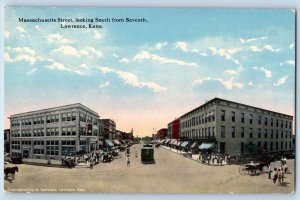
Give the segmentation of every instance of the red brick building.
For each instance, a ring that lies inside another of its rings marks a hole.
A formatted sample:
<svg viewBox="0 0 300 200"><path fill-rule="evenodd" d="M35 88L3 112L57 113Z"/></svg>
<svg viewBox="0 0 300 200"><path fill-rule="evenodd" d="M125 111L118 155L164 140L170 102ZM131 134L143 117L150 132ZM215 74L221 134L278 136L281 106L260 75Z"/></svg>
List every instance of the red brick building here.
<svg viewBox="0 0 300 200"><path fill-rule="evenodd" d="M157 138L162 140L166 138L167 134L167 129L165 128L161 128L163 129L158 130L156 136Z"/></svg>
<svg viewBox="0 0 300 200"><path fill-rule="evenodd" d="M180 135L180 118L178 118L176 119L170 123L168 125L168 137L172 138L173 139L179 139Z"/></svg>

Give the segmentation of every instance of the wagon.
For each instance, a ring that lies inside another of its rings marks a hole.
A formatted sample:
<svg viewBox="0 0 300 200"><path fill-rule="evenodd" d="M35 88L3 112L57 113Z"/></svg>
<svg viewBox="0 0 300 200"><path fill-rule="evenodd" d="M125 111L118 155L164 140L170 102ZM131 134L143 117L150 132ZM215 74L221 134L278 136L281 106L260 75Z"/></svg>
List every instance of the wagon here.
<svg viewBox="0 0 300 200"><path fill-rule="evenodd" d="M268 164L269 166L270 162L260 162L258 163L251 163L243 165L242 164L239 168L239 173L242 175L249 175L260 174L264 172L267 172L268 168Z"/></svg>

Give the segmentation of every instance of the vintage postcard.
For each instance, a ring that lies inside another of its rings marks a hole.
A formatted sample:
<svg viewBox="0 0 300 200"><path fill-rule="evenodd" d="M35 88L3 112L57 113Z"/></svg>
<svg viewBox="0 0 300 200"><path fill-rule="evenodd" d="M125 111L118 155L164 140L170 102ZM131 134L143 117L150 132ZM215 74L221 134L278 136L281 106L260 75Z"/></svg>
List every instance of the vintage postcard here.
<svg viewBox="0 0 300 200"><path fill-rule="evenodd" d="M201 194L210 193L294 193L295 187L295 9L228 9L184 8L108 8L60 7L7 7L5 11L4 54L5 69L4 158L4 189L8 192L64 192Z"/></svg>

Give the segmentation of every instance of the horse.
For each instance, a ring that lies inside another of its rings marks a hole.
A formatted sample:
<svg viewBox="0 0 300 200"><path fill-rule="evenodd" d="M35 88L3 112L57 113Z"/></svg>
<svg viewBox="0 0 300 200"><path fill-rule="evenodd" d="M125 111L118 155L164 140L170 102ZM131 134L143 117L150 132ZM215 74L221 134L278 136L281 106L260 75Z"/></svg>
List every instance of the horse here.
<svg viewBox="0 0 300 200"><path fill-rule="evenodd" d="M5 176L5 180L8 180L8 174L12 174L10 181L9 179L10 182L15 179L15 172L18 172L18 167L16 166L14 167L8 167L4 169Z"/></svg>

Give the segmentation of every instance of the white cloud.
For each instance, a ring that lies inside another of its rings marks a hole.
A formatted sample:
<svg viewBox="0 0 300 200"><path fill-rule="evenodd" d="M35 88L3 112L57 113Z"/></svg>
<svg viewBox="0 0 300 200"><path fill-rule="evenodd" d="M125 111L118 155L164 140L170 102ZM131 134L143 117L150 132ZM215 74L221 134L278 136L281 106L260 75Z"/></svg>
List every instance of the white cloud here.
<svg viewBox="0 0 300 200"><path fill-rule="evenodd" d="M49 43L50 43L59 42L57 43L65 44L72 43L72 41L64 37L64 36L57 33L58 34L50 34L46 37Z"/></svg>
<svg viewBox="0 0 300 200"><path fill-rule="evenodd" d="M265 36L262 37L255 38L241 39L240 38L241 43L246 44L244 43L249 43L259 40L264 40L269 38Z"/></svg>
<svg viewBox="0 0 300 200"><path fill-rule="evenodd" d="M41 29L39 25L36 25L35 28L36 30L40 31Z"/></svg>
<svg viewBox="0 0 300 200"><path fill-rule="evenodd" d="M201 56L207 57L208 56L207 53L203 52L204 53L199 53L200 57Z"/></svg>
<svg viewBox="0 0 300 200"><path fill-rule="evenodd" d="M79 65L80 68L89 69L88 65L86 64L83 64Z"/></svg>
<svg viewBox="0 0 300 200"><path fill-rule="evenodd" d="M15 28L17 32L22 33L27 33L25 29L23 27L19 26Z"/></svg>
<svg viewBox="0 0 300 200"><path fill-rule="evenodd" d="M32 66L36 61L37 59L33 56L22 54L21 55L17 55L15 59L13 60L18 61L24 61L29 62Z"/></svg>
<svg viewBox="0 0 300 200"><path fill-rule="evenodd" d="M55 63L52 64L47 66L46 67L50 69L56 69L58 70L71 71L67 68L66 68L64 64L55 62Z"/></svg>
<svg viewBox="0 0 300 200"><path fill-rule="evenodd" d="M248 84L248 86L253 86L253 82L251 80Z"/></svg>
<svg viewBox="0 0 300 200"><path fill-rule="evenodd" d="M77 50L73 47L68 45L63 45L58 48L52 51L52 52L57 53L64 55L77 57L81 57Z"/></svg>
<svg viewBox="0 0 300 200"><path fill-rule="evenodd" d="M95 39L99 40L100 38L101 40L102 36L100 32L98 31L94 31L94 35Z"/></svg>
<svg viewBox="0 0 300 200"><path fill-rule="evenodd" d="M264 49L274 52L278 52L281 50L279 48L275 49L270 45L266 45L265 44Z"/></svg>
<svg viewBox="0 0 300 200"><path fill-rule="evenodd" d="M147 88L154 92L161 92L167 90L167 89L163 87L156 83L152 82L145 82L139 81L138 77L134 74L134 73L117 70L115 70L109 67L99 67L100 71L105 74L108 73L113 73L117 75L118 77L122 79L125 84L130 85L134 87L143 88Z"/></svg>
<svg viewBox="0 0 300 200"><path fill-rule="evenodd" d="M129 59L125 57L123 58L118 62L123 63L127 63L128 64L129 63Z"/></svg>
<svg viewBox="0 0 300 200"><path fill-rule="evenodd" d="M34 56L35 54L35 50L31 49L33 48L25 47L15 47L17 48L12 48L12 50L18 53L30 54L30 55Z"/></svg>
<svg viewBox="0 0 300 200"><path fill-rule="evenodd" d="M272 71L268 70L263 67L253 67L253 69L262 71L263 73L264 71L265 76L268 78L272 77Z"/></svg>
<svg viewBox="0 0 300 200"><path fill-rule="evenodd" d="M240 73L236 70L226 70L225 73L231 75L237 75Z"/></svg>
<svg viewBox="0 0 300 200"><path fill-rule="evenodd" d="M160 64L174 64L184 66L194 67L198 67L197 63L191 62L187 62L180 60L167 58L159 56L154 54L150 54L149 52L145 51L141 51L133 58L133 62L134 61L151 60Z"/></svg>
<svg viewBox="0 0 300 200"><path fill-rule="evenodd" d="M282 77L278 80L276 81L278 82L274 83L274 86L278 86L277 87L285 83L288 77L289 76L284 76Z"/></svg>
<svg viewBox="0 0 300 200"><path fill-rule="evenodd" d="M4 53L4 62L13 62L13 61L8 53Z"/></svg>
<svg viewBox="0 0 300 200"><path fill-rule="evenodd" d="M215 47L210 47L207 49L211 50L213 56L214 55L218 55L225 58L226 60L230 60L236 64L240 66L241 66L240 62L232 57L232 55L236 53L241 51L241 49L240 48L228 49L227 50L223 48L218 49Z"/></svg>
<svg viewBox="0 0 300 200"><path fill-rule="evenodd" d="M33 68L29 71L25 73L29 75L30 75L36 72L37 70L37 68Z"/></svg>
<svg viewBox="0 0 300 200"><path fill-rule="evenodd" d="M98 57L102 57L103 55L103 53L101 51L97 50L93 47L85 47L79 51L79 54L85 56L94 57L91 55L94 55Z"/></svg>
<svg viewBox="0 0 300 200"><path fill-rule="evenodd" d="M199 53L199 50L197 49L192 49L191 52L195 53Z"/></svg>
<svg viewBox="0 0 300 200"><path fill-rule="evenodd" d="M251 51L256 52L262 52L262 49L257 47L258 46L253 46L255 45L249 47Z"/></svg>
<svg viewBox="0 0 300 200"><path fill-rule="evenodd" d="M287 63L285 64L294 65L295 65L295 61L293 60L289 60L285 62Z"/></svg>
<svg viewBox="0 0 300 200"><path fill-rule="evenodd" d="M232 77L228 80L224 80L220 78L217 78L207 77L205 78L200 80L196 80L192 83L195 85L200 85L204 83L204 82L211 81L215 81L221 83L226 89L230 90L234 88L238 88L239 89L243 88L243 83L239 82L235 82L234 79L234 77Z"/></svg>
<svg viewBox="0 0 300 200"><path fill-rule="evenodd" d="M109 86L110 82L108 81L98 86L101 88L104 88L108 86Z"/></svg>
<svg viewBox="0 0 300 200"><path fill-rule="evenodd" d="M181 50L185 52L189 51L188 50L188 46L187 43L182 41L179 41L173 44L176 46L174 47Z"/></svg>
<svg viewBox="0 0 300 200"><path fill-rule="evenodd" d="M292 43L289 45L289 49L295 48L294 47L294 43Z"/></svg>
<svg viewBox="0 0 300 200"><path fill-rule="evenodd" d="M111 54L114 56L112 57L119 58L119 56L115 53Z"/></svg>
<svg viewBox="0 0 300 200"><path fill-rule="evenodd" d="M167 45L167 42L162 42L164 43L157 43L155 46L156 49L158 50L163 49L161 48Z"/></svg>
<svg viewBox="0 0 300 200"><path fill-rule="evenodd" d="M9 38L10 34L10 32L6 31L4 32L4 36L7 40Z"/></svg>

